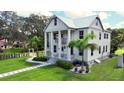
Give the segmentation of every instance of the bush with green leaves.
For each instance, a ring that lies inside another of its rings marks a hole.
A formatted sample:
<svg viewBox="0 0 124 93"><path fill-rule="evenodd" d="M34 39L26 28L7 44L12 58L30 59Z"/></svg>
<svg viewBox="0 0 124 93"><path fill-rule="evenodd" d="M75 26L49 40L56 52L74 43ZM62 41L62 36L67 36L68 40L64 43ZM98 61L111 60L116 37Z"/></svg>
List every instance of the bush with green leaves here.
<svg viewBox="0 0 124 93"><path fill-rule="evenodd" d="M73 68L73 64L71 62L62 60L58 60L56 63L56 65L60 67L65 69L69 69Z"/></svg>
<svg viewBox="0 0 124 93"><path fill-rule="evenodd" d="M47 61L49 59L47 57L43 56L41 57L36 57L32 59L35 61Z"/></svg>

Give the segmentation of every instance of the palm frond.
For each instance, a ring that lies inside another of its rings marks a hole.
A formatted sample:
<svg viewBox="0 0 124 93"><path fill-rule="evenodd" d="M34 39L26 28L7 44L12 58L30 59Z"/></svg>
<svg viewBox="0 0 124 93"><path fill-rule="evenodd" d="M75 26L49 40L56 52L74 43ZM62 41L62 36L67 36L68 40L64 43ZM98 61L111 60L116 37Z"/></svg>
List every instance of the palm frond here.
<svg viewBox="0 0 124 93"><path fill-rule="evenodd" d="M98 47L97 44L93 43L89 43L91 44L87 44L86 48L89 48L94 50L97 49L98 51Z"/></svg>

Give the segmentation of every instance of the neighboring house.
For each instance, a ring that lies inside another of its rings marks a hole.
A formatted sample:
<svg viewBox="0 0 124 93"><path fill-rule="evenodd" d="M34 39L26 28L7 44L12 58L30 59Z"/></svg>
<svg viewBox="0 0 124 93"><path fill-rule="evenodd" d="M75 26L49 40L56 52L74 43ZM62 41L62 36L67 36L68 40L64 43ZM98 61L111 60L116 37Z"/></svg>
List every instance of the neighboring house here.
<svg viewBox="0 0 124 93"><path fill-rule="evenodd" d="M82 59L82 55L84 56L84 61L90 62L91 61L95 59L106 58L110 53L110 45L111 35L110 31L104 30L103 26L99 17L95 15L93 16L84 17L82 18L70 19L59 16L54 16L56 15L52 16L48 24L44 30L45 39L45 56L47 56L55 58L67 60L71 61L72 60L77 59L81 60ZM68 45L70 41L78 39L82 39L87 33L95 34L96 38L89 41L88 43L94 43L98 45L98 50L86 49L84 50L83 55L81 52L81 51L75 48L69 48Z"/></svg>
<svg viewBox="0 0 124 93"><path fill-rule="evenodd" d="M0 49L5 49L6 47L6 39L0 38Z"/></svg>

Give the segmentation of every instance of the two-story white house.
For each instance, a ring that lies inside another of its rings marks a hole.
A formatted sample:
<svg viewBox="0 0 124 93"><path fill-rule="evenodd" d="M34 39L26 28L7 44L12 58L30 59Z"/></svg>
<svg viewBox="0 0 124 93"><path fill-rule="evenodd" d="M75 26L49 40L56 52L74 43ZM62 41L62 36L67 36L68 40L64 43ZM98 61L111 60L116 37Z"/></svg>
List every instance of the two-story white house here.
<svg viewBox="0 0 124 93"><path fill-rule="evenodd" d="M59 16L53 15L55 16L52 16L48 24L44 30L45 50L44 48L45 54L45 56L49 56L47 57L62 59L71 61L76 59L81 60L83 54L84 61L90 62L91 61L95 59L97 59L106 58L110 53L110 45L111 35L110 31L104 30L102 23L99 17L95 15L93 16L81 17L83 18L70 19ZM90 42L88 43L94 43L98 45L98 49L97 50L87 49L85 49L82 55L81 51L75 48L69 48L68 45L70 41L78 39L82 39L87 33L90 33L95 34L96 38L88 41Z"/></svg>

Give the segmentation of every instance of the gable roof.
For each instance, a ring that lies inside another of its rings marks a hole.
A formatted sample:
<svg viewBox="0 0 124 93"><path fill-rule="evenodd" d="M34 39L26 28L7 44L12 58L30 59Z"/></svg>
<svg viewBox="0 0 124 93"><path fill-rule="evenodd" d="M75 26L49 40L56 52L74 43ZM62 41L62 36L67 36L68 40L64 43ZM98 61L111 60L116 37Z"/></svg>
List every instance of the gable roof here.
<svg viewBox="0 0 124 93"><path fill-rule="evenodd" d="M97 15L95 15L84 17L72 19L63 17L61 16L55 15L53 16L52 16L48 24L45 29L46 29L52 20L52 19L56 17L64 23L67 27L76 29L81 28L89 27L96 18L99 20L103 30L104 30L103 26L100 19Z"/></svg>
<svg viewBox="0 0 124 93"><path fill-rule="evenodd" d="M59 16L56 16L65 23L68 27L73 28L80 28L89 27L96 18L98 16L95 15L93 16L82 17L80 18L70 19Z"/></svg>

